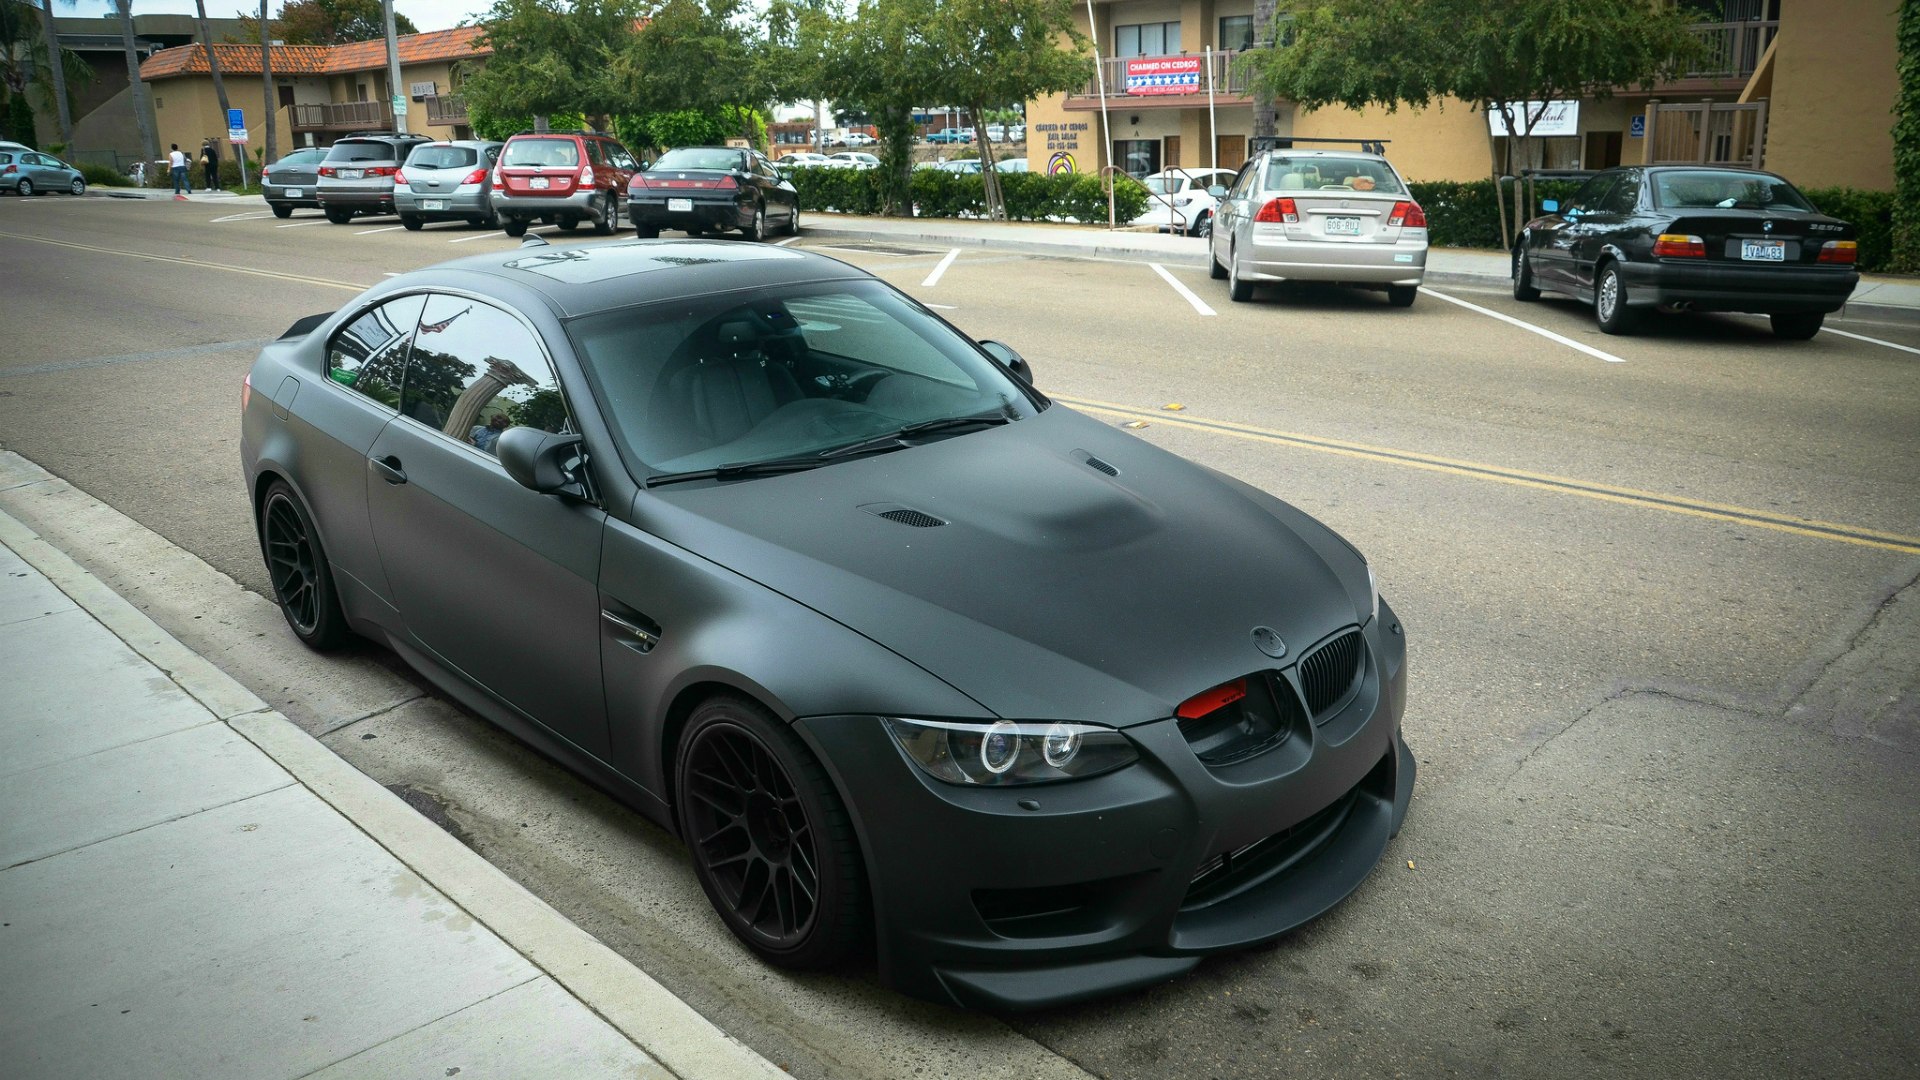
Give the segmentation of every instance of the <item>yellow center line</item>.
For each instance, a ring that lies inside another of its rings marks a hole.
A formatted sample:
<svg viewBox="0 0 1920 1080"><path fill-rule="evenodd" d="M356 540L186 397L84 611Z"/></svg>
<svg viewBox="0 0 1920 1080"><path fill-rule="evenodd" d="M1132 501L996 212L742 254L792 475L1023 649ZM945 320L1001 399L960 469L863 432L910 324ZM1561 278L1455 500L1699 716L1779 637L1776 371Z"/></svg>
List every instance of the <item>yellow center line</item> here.
<svg viewBox="0 0 1920 1080"><path fill-rule="evenodd" d="M1780 514L1755 509L1452 458L1271 429L1236 422L1210 420L1111 402L1054 395L1056 400L1087 412L1120 418L1146 420L1158 424L1272 444L1578 496L1619 504L1660 510L1787 533L1910 554L1920 554L1920 537Z"/></svg>
<svg viewBox="0 0 1920 1080"><path fill-rule="evenodd" d="M367 285L288 273L237 266L204 260L88 245L26 234L0 232L0 237L36 242L82 251L169 263L203 269L217 270L357 292L367 289Z"/></svg>

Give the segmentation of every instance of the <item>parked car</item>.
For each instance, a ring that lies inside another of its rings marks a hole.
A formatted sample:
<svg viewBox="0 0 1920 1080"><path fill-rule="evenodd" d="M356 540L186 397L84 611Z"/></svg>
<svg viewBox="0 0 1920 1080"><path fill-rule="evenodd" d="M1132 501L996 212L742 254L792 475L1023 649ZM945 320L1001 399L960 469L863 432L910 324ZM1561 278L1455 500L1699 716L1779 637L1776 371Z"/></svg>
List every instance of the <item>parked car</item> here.
<svg viewBox="0 0 1920 1080"><path fill-rule="evenodd" d="M341 139L331 147L317 169L316 193L318 202L328 220L336 224L347 224L358 214L394 214L394 176L414 146L429 140L423 136L404 134L362 134Z"/></svg>
<svg viewBox="0 0 1920 1080"><path fill-rule="evenodd" d="M803 167L829 167L837 164L829 156L815 152L800 151L788 154L778 159L775 164L780 168Z"/></svg>
<svg viewBox="0 0 1920 1080"><path fill-rule="evenodd" d="M872 153L853 151L847 151L832 155L829 163L836 167L848 167L858 169L874 169L879 167L881 163L878 157Z"/></svg>
<svg viewBox="0 0 1920 1080"><path fill-rule="evenodd" d="M955 143L970 144L973 140L972 130L949 127L930 134L926 138L927 143Z"/></svg>
<svg viewBox="0 0 1920 1080"><path fill-rule="evenodd" d="M623 193L640 167L622 143L600 132L576 132L516 133L505 142L492 175L492 205L507 235L520 237L534 220L546 221L568 231L589 220L598 235L612 235L619 227Z"/></svg>
<svg viewBox="0 0 1920 1080"><path fill-rule="evenodd" d="M841 144L849 147L870 146L875 144L878 140L866 133L857 131L848 133Z"/></svg>
<svg viewBox="0 0 1920 1080"><path fill-rule="evenodd" d="M79 170L55 157L14 144L7 144L18 149L0 147L0 190L9 190L21 196L61 192L78 196L85 194L86 182Z"/></svg>
<svg viewBox="0 0 1920 1080"><path fill-rule="evenodd" d="M412 150L395 180L395 206L404 227L419 231L428 220L464 220L476 226L491 225L496 221L492 203L490 174L499 157L503 143L481 140L424 143Z"/></svg>
<svg viewBox="0 0 1920 1080"><path fill-rule="evenodd" d="M1647 308L1766 313L1777 336L1795 341L1811 338L1822 326L1825 314L1841 309L1857 284L1857 231L1852 224L1819 212L1792 184L1777 175L1756 170L1692 165L1672 167L1624 167L1604 171L1589 179L1564 205L1551 201L1542 204L1547 213L1523 226L1513 252L1514 297L1535 300L1544 289L1593 304L1600 329L1610 335L1631 332Z"/></svg>
<svg viewBox="0 0 1920 1080"><path fill-rule="evenodd" d="M995 165L996 172L1004 173L1022 173L1031 171L1030 165L1025 157L1008 157L997 161Z"/></svg>
<svg viewBox="0 0 1920 1080"><path fill-rule="evenodd" d="M629 216L641 238L657 237L662 228L682 229L695 236L707 231L739 230L757 241L770 236L770 222L777 222L789 236L799 232L798 190L755 150L724 147L691 147L669 150L645 172L634 176L628 191Z"/></svg>
<svg viewBox="0 0 1920 1080"><path fill-rule="evenodd" d="M1142 182L1152 195L1146 210L1130 223L1135 226L1150 226L1159 231L1176 232L1204 238L1210 234L1218 201L1208 189L1230 185L1236 174L1232 169L1192 168L1169 168L1145 178Z"/></svg>
<svg viewBox="0 0 1920 1080"><path fill-rule="evenodd" d="M1394 307L1412 306L1423 277L1428 248L1427 218L1398 172L1380 154L1339 151L1277 149L1262 152L1243 166L1231 187L1214 187L1209 193L1219 201L1209 239L1212 277L1227 280L1232 301L1251 301L1255 282L1311 280L1384 290Z"/></svg>
<svg viewBox="0 0 1920 1080"><path fill-rule="evenodd" d="M295 208L320 208L316 185L319 177L318 170L328 154L328 148L311 147L295 150L263 168L261 178L263 196L277 218L288 218Z"/></svg>
<svg viewBox="0 0 1920 1080"><path fill-rule="evenodd" d="M1295 506L1046 398L1014 349L971 340L885 281L817 253L710 241L638 242L510 250L398 275L263 348L242 389L241 461L274 596L297 638L321 650L360 634L393 648L448 694L680 835L718 920L768 964L828 969L873 948L880 978L906 994L1000 1011L1058 1005L1177 978L1207 955L1266 945L1343 901L1371 874L1407 813L1417 768L1400 729L1407 688L1404 630L1359 551Z"/></svg>

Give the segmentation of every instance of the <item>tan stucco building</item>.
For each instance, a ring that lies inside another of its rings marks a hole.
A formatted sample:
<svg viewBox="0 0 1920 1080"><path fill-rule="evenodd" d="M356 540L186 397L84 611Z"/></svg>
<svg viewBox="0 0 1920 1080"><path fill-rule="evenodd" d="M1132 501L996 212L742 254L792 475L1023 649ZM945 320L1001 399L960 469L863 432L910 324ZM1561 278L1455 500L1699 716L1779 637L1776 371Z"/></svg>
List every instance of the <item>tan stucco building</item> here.
<svg viewBox="0 0 1920 1080"><path fill-rule="evenodd" d="M1695 72L1648 90L1622 87L1610 97L1580 101L1569 133L1536 140L1536 168L1598 168L1627 163L1706 160L1759 165L1810 188L1843 185L1875 190L1893 189L1891 114L1896 92L1896 5L1887 0L1721 0L1719 20L1695 26L1709 53ZM1253 127L1253 102L1232 59L1253 42L1253 0L1094 0L1092 26L1083 7L1077 23L1099 46L1101 82L1027 104L1029 167L1090 173L1114 162L1139 175L1171 166L1235 168L1244 161ZM1489 140L1488 117L1465 102L1449 101L1425 110L1303 110L1278 102L1275 133L1286 138L1387 139L1387 154L1411 180L1484 179L1504 139Z"/></svg>
<svg viewBox="0 0 1920 1080"><path fill-rule="evenodd" d="M479 43L482 28L464 27L397 38L405 112L396 118L390 104L385 43L379 40L335 46L274 46L270 52L276 93L276 156L299 146L327 145L351 131L405 130L440 139L470 137L466 107L454 88L465 66L483 60L492 51ZM211 137L226 142L227 126L211 78L206 45L194 44L155 52L141 66L142 79L149 84L161 148L176 143L189 150ZM265 138L261 51L257 45L214 44L230 106L243 110L252 150Z"/></svg>

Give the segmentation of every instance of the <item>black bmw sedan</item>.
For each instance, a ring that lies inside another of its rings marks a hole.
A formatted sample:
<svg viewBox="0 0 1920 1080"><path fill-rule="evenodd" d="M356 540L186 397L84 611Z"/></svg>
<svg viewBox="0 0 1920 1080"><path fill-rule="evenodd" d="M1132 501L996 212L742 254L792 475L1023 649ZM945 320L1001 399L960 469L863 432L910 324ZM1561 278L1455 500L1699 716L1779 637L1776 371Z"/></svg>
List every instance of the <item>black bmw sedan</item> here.
<svg viewBox="0 0 1920 1080"><path fill-rule="evenodd" d="M776 227L791 236L799 231L798 190L762 155L750 149L722 147L687 147L669 150L647 168L633 175L628 188L628 214L640 238L656 238L662 228L681 229L692 235L739 230L753 240L765 240Z"/></svg>
<svg viewBox="0 0 1920 1080"><path fill-rule="evenodd" d="M1779 337L1804 341L1819 331L1825 315L1841 309L1858 282L1856 232L1852 225L1818 212L1786 179L1757 170L1691 165L1671 167L1622 167L1594 174L1564 205L1551 201L1541 204L1548 213L1525 224L1512 254L1513 295L1521 301L1537 299L1543 290L1563 294L1593 304L1600 329L1609 334L1631 333L1647 309L1767 313Z"/></svg>
<svg viewBox="0 0 1920 1080"><path fill-rule="evenodd" d="M336 312L304 320L261 352L243 390L242 461L274 592L295 635L322 650L358 634L389 646L451 696L681 835L719 919L766 961L799 969L838 965L873 943L883 979L904 992L965 1006L1017 1009L1071 1002L1173 977L1214 953L1268 942L1338 904L1372 871L1405 818L1416 768L1400 732L1406 682L1404 631L1357 550L1290 504L1048 400L1007 345L971 341L926 308L868 274L814 253L707 241L634 241L575 249L542 246L450 263L392 278Z"/></svg>

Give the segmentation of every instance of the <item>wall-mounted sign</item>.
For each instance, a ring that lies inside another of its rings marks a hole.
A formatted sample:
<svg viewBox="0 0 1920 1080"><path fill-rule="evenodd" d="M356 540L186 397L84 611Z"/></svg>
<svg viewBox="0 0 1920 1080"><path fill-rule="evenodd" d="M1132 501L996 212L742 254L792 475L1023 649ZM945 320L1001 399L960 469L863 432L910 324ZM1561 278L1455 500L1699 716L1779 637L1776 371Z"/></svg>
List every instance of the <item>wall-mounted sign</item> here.
<svg viewBox="0 0 1920 1080"><path fill-rule="evenodd" d="M1091 129L1087 121L1056 123L1037 123L1029 126L1029 140L1044 142L1045 149L1051 152L1080 150L1080 138Z"/></svg>
<svg viewBox="0 0 1920 1080"><path fill-rule="evenodd" d="M1064 151L1059 151L1050 155L1046 170L1049 175L1071 175L1077 172L1075 159L1072 154Z"/></svg>
<svg viewBox="0 0 1920 1080"><path fill-rule="evenodd" d="M1513 132L1508 129L1506 115L1497 109L1487 109L1490 134L1497 136L1529 133L1528 119L1532 120L1530 134L1537 136L1575 136L1579 134L1579 101L1547 101L1511 102Z"/></svg>
<svg viewBox="0 0 1920 1080"><path fill-rule="evenodd" d="M1196 94L1200 92L1202 57L1161 57L1155 58L1127 59L1125 63L1125 88L1128 95Z"/></svg>
<svg viewBox="0 0 1920 1080"><path fill-rule="evenodd" d="M1629 138L1645 138L1645 113L1633 115L1630 119Z"/></svg>

